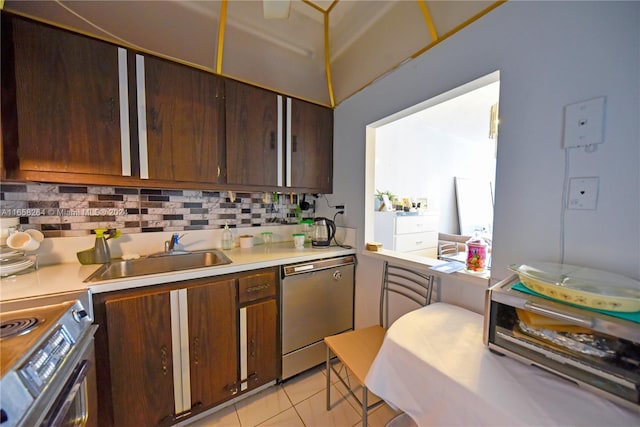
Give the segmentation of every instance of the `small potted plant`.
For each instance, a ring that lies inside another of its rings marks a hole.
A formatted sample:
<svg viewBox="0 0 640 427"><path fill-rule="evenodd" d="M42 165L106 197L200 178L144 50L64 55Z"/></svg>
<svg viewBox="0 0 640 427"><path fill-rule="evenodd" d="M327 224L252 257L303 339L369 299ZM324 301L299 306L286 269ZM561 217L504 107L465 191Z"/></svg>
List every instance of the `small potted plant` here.
<svg viewBox="0 0 640 427"><path fill-rule="evenodd" d="M393 210L393 201L395 200L395 196L389 191L384 191L376 190L375 210L378 211ZM387 209L387 206L385 204L384 198L385 194L391 204L390 209Z"/></svg>

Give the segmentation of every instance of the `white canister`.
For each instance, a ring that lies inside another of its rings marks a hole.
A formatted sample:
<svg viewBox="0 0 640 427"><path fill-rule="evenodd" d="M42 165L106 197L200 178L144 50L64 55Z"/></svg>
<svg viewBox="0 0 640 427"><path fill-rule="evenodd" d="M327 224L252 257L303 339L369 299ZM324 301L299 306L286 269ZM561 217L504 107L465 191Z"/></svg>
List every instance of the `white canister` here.
<svg viewBox="0 0 640 427"><path fill-rule="evenodd" d="M239 238L240 248L249 248L253 247L253 236L251 235L241 235Z"/></svg>

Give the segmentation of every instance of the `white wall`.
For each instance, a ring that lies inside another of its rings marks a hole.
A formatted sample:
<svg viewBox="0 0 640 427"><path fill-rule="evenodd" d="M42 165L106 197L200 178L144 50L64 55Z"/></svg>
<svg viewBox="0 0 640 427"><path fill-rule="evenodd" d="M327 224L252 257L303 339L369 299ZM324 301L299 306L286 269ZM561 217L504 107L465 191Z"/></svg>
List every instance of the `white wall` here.
<svg viewBox="0 0 640 427"><path fill-rule="evenodd" d="M640 150L638 124L640 120L640 2L511 2L504 4L473 24L339 105L335 111L335 134L334 193L329 200L347 204L346 224L358 228L358 247L362 248L364 240L365 192L365 125L497 70L501 70L500 125L498 151L492 281L506 277L508 264L537 260L560 261L561 211L565 153L561 148L564 105L600 96L607 96L605 143L594 153L572 152L570 176L600 176L600 190L597 211L568 211L566 215L566 262L616 271L640 279ZM378 275L375 268L359 268L357 275L356 325L361 324L373 307L361 296L377 291Z"/></svg>
<svg viewBox="0 0 640 427"><path fill-rule="evenodd" d="M455 176L479 179L488 183L495 180L495 161L492 148L493 144L488 138L473 140L446 133L441 130L412 121L400 120L376 129L376 158L375 189L382 191L388 190L398 197L417 198L428 198L428 209L437 211L439 215L439 231L450 233L459 233L458 214L456 207Z"/></svg>

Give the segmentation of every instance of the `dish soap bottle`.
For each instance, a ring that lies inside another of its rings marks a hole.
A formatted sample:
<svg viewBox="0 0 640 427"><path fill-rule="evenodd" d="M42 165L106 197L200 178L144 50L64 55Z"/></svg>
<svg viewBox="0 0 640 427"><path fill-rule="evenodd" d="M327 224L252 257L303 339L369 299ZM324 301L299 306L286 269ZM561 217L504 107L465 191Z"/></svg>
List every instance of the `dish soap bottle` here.
<svg viewBox="0 0 640 427"><path fill-rule="evenodd" d="M223 250L227 250L232 249L233 245L233 237L231 232L228 226L228 223L225 223L225 225L224 229L222 233L222 248Z"/></svg>
<svg viewBox="0 0 640 427"><path fill-rule="evenodd" d="M93 260L94 263L100 263L102 264L110 262L110 252L109 247L103 234L109 230L105 229L95 229L96 238L94 247Z"/></svg>

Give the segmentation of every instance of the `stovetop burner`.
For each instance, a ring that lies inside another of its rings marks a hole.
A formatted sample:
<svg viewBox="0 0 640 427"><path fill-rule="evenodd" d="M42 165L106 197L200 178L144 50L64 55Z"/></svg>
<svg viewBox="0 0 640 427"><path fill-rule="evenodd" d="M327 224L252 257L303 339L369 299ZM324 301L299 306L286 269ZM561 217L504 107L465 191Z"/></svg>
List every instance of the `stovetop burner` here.
<svg viewBox="0 0 640 427"><path fill-rule="evenodd" d="M30 317L26 318L19 318L6 320L0 323L0 338L7 338L22 335L28 333L39 325L44 322L44 318L34 317Z"/></svg>

